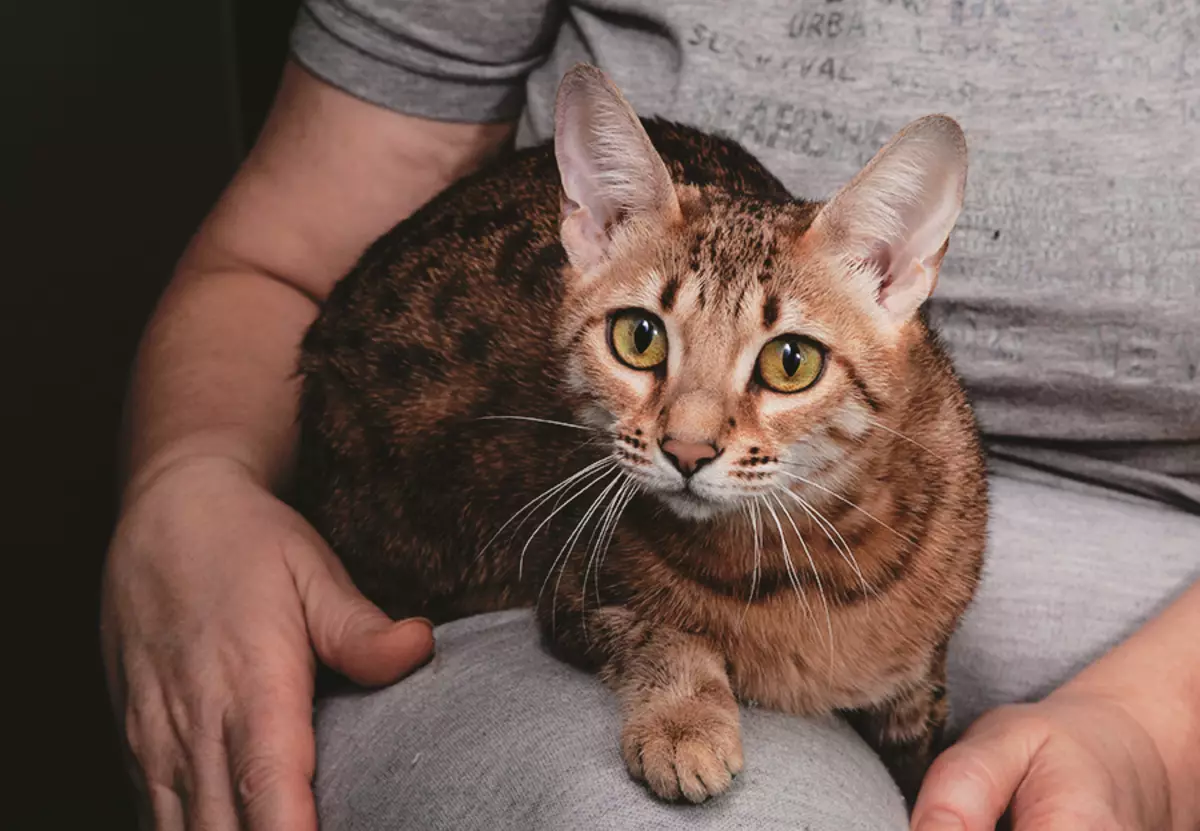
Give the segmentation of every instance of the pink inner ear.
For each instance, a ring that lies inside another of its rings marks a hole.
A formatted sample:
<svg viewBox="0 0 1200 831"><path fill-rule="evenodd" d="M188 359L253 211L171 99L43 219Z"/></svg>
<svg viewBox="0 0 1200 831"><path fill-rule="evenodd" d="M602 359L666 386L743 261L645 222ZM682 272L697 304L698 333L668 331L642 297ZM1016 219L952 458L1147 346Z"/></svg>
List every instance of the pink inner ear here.
<svg viewBox="0 0 1200 831"><path fill-rule="evenodd" d="M569 200L564 200L564 214L561 226L562 241L573 263L580 272L587 272L599 265L604 260L607 240L607 231L596 220L589 209Z"/></svg>
<svg viewBox="0 0 1200 831"><path fill-rule="evenodd" d="M879 288L878 301L893 317L904 319L912 315L929 296L933 287L933 273L923 262L910 258L908 265L895 264L886 274Z"/></svg>

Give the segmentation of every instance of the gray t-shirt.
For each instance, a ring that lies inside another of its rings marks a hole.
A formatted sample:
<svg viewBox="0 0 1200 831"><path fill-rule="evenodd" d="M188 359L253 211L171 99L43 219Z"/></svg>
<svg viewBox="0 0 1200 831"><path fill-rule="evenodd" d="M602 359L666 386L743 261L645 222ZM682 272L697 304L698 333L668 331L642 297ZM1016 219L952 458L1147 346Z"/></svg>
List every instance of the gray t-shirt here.
<svg viewBox="0 0 1200 831"><path fill-rule="evenodd" d="M607 70L641 114L663 116L739 140L800 197L824 198L849 179L895 131L920 114L945 111L964 125L972 156L966 200L931 308L997 452L1156 495L1200 511L1200 6L1191 0L825 0L593 0L578 3L547 0L306 0L293 34L293 54L311 71L356 96L405 113L455 121L519 120L518 145L549 139L558 79L574 62L587 61Z"/></svg>

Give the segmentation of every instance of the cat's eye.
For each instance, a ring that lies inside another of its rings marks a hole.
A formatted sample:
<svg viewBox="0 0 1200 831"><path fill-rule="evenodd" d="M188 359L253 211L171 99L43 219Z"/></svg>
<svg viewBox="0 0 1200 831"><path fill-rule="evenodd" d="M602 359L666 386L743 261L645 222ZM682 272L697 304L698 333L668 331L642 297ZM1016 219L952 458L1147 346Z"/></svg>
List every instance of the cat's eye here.
<svg viewBox="0 0 1200 831"><path fill-rule="evenodd" d="M610 320L610 346L614 354L622 363L639 370L653 369L664 362L667 356L667 335L661 320L649 312L638 309L628 309L616 313Z"/></svg>
<svg viewBox="0 0 1200 831"><path fill-rule="evenodd" d="M780 393L795 393L812 386L820 377L824 362L824 350L813 341L796 335L785 335L770 341L760 352L757 363L758 374L762 383L769 388Z"/></svg>

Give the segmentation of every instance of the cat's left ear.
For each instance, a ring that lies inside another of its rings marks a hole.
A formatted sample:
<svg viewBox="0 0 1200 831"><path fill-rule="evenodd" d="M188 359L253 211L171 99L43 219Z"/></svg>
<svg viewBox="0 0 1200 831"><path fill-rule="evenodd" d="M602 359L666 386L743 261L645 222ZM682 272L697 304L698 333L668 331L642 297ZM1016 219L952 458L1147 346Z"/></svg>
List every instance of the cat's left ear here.
<svg viewBox="0 0 1200 831"><path fill-rule="evenodd" d="M602 71L586 64L578 64L566 74L559 88L556 105L555 150L564 194L561 232L563 245L572 264L582 273L589 272L609 258L611 244L619 228L628 222L669 223L681 218L677 197L667 169L631 106Z"/></svg>
<svg viewBox="0 0 1200 831"><path fill-rule="evenodd" d="M959 125L947 116L935 115L919 119L901 130L866 166L857 176L825 205L811 227L823 246L832 246L840 258L872 280L877 301L895 325L909 320L933 291L951 231L960 212L966 183L967 153L965 138Z"/></svg>

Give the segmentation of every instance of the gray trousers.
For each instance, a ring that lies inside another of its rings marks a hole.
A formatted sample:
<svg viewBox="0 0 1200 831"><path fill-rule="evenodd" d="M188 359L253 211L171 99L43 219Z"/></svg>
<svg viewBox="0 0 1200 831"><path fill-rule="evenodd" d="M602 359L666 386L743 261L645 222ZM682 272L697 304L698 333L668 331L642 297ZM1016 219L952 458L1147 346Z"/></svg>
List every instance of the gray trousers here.
<svg viewBox="0 0 1200 831"><path fill-rule="evenodd" d="M318 702L316 795L323 829L488 831L556 829L804 829L808 831L901 831L908 828L903 802L879 760L847 726L834 719L807 719L756 709L743 709L742 721L746 767L728 794L700 806L663 804L627 776L618 751L619 717L614 696L595 679L548 656L529 611L514 611L456 621L437 629L437 656L416 674L385 690L339 694ZM1200 518L1140 499L1082 486L1010 466L993 470L989 558L980 591L953 642L950 654L951 733L958 733L984 711L999 704L1040 698L1115 645L1200 576Z"/></svg>

